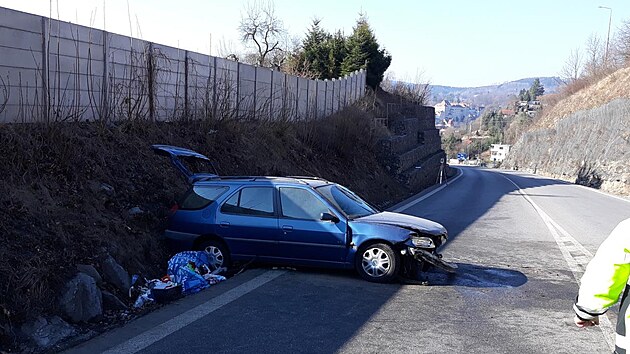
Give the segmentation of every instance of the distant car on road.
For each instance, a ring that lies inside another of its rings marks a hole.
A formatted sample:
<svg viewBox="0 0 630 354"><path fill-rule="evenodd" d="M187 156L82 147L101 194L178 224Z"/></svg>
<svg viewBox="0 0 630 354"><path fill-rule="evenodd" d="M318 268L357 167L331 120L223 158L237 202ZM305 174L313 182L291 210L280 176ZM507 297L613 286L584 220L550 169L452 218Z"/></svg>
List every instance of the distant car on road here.
<svg viewBox="0 0 630 354"><path fill-rule="evenodd" d="M362 278L375 282L390 282L400 274L427 269L431 264L447 271L454 271L455 266L443 261L437 250L447 239L447 230L438 223L409 215L379 211L343 186L316 177L220 176L215 173L194 173L186 164L192 161L210 162L207 157L191 150L165 145L153 145L153 149L158 154L169 157L172 163L185 177L190 187L173 208L165 235L170 245L177 250L206 250L214 268L230 266L233 261L257 260L269 263L340 268L355 268Z"/></svg>

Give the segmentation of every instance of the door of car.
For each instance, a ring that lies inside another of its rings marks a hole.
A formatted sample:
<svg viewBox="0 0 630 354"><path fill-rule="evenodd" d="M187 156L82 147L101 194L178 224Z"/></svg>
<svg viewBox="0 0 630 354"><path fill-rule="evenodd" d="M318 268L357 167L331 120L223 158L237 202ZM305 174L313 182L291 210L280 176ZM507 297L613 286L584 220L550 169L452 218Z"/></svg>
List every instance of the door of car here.
<svg viewBox="0 0 630 354"><path fill-rule="evenodd" d="M270 186L254 186L242 188L228 198L221 206L217 214L217 233L227 242L234 259L252 256L265 257L273 256L276 249L278 230L278 221L275 206L275 189Z"/></svg>
<svg viewBox="0 0 630 354"><path fill-rule="evenodd" d="M152 148L156 154L169 157L173 166L178 170L188 183L193 184L194 181L205 179L212 179L218 177L216 170L210 161L207 157L194 151L184 148L166 145L152 145ZM215 172L209 172L205 170L211 168Z"/></svg>
<svg viewBox="0 0 630 354"><path fill-rule="evenodd" d="M323 213L331 214L340 219L328 205L325 201L308 188L292 187L279 187L279 240L278 249L279 257L307 261L311 263L322 262L322 264L344 262L347 250L346 243L346 232L347 224L344 220L326 221L321 219Z"/></svg>

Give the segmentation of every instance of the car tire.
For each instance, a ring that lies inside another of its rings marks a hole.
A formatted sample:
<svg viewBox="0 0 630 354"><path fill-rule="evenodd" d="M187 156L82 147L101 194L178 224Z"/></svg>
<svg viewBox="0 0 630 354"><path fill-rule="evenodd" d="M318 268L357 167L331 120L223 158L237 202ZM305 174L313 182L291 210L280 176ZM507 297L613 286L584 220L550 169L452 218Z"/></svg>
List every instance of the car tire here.
<svg viewBox="0 0 630 354"><path fill-rule="evenodd" d="M400 260L398 256L391 246L383 243L374 243L366 246L362 246L358 251L355 257L355 267L360 276L367 281L379 283L387 283L391 282L397 277L400 264Z"/></svg>
<svg viewBox="0 0 630 354"><path fill-rule="evenodd" d="M199 244L198 250L205 251L208 255L209 266L211 271L212 271L221 267L225 267L227 270L231 265L231 259L229 251L226 245L222 242L214 240L208 240L210 241L205 241Z"/></svg>

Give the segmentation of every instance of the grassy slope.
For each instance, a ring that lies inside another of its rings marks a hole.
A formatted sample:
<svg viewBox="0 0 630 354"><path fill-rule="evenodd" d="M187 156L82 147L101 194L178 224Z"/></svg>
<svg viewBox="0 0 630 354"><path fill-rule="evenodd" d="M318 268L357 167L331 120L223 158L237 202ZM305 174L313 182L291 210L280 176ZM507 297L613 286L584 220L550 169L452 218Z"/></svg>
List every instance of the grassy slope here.
<svg viewBox="0 0 630 354"><path fill-rule="evenodd" d="M546 110L540 120L536 122L534 129L539 128L551 128L560 120L576 112L590 109L598 107L618 98L630 98L630 68L624 68L617 71L597 82L563 99L548 110Z"/></svg>

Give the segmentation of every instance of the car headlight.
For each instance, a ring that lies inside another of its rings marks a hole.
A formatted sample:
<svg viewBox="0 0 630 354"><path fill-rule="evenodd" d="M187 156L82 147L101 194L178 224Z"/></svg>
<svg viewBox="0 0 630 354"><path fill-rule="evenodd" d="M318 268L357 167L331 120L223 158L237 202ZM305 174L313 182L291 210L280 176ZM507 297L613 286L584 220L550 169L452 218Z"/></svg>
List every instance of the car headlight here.
<svg viewBox="0 0 630 354"><path fill-rule="evenodd" d="M413 236L411 239L412 244L416 247L425 248L435 248L435 245L432 239L428 237Z"/></svg>

